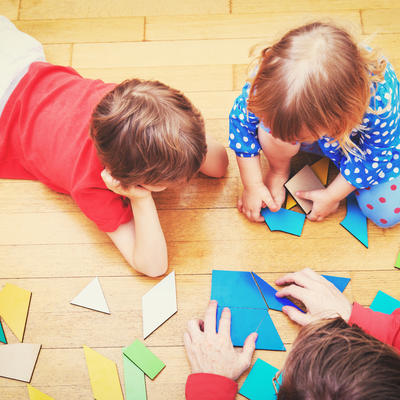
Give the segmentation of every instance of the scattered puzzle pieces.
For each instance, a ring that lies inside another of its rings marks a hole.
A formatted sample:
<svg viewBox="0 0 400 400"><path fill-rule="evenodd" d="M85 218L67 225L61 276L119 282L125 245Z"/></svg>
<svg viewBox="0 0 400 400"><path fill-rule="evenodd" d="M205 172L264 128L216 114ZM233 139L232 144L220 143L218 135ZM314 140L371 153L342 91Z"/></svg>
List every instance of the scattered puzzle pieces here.
<svg viewBox="0 0 400 400"><path fill-rule="evenodd" d="M33 344L19 343L17 344L8 344L0 346L0 376L3 377L22 381L26 382L30 382L41 347L41 344Z"/></svg>
<svg viewBox="0 0 400 400"><path fill-rule="evenodd" d="M395 266L396 268L400 269L400 251L399 251L396 261Z"/></svg>
<svg viewBox="0 0 400 400"><path fill-rule="evenodd" d="M288 193L287 195L285 208L289 210L290 209L292 208L297 204L293 197Z"/></svg>
<svg viewBox="0 0 400 400"><path fill-rule="evenodd" d="M0 315L21 343L23 340L27 318L31 297L31 292L12 284L7 283L0 292Z"/></svg>
<svg viewBox="0 0 400 400"><path fill-rule="evenodd" d="M239 394L251 400L276 400L276 393L272 381L276 374L279 370L261 359L257 359L246 379L240 389ZM282 375L280 375L278 379L280 385L282 381Z"/></svg>
<svg viewBox="0 0 400 400"><path fill-rule="evenodd" d="M4 330L2 326L1 321L0 322L0 342L7 344L7 341L5 335Z"/></svg>
<svg viewBox="0 0 400 400"><path fill-rule="evenodd" d="M34 387L29 384L27 385L28 389L28 392L30 400L54 400L53 398L43 393Z"/></svg>
<svg viewBox="0 0 400 400"><path fill-rule="evenodd" d="M313 171L315 174L319 179L323 185L326 185L327 183L329 169L330 159L326 157L321 158L321 159L314 163L310 166Z"/></svg>
<svg viewBox="0 0 400 400"><path fill-rule="evenodd" d="M149 291L142 297L143 336L145 338L148 336L168 319L177 312L176 290L175 279L175 272L172 272Z"/></svg>
<svg viewBox="0 0 400 400"><path fill-rule="evenodd" d="M346 216L340 224L350 233L356 238L368 249L368 240L367 219L365 215L361 211L359 207L354 193L351 193L347 198L347 211Z"/></svg>
<svg viewBox="0 0 400 400"><path fill-rule="evenodd" d="M264 208L261 210L261 214L264 218L267 225L271 231L280 231L292 234L297 236L301 236L301 235L305 220L305 215L294 211L283 208L276 212L271 212L268 208Z"/></svg>
<svg viewBox="0 0 400 400"><path fill-rule="evenodd" d="M145 376L143 372L132 362L123 354L124 379L125 385L125 392L126 400L146 400L147 398L145 380Z"/></svg>
<svg viewBox="0 0 400 400"><path fill-rule="evenodd" d="M70 302L71 304L98 311L105 313L110 314L110 312L106 301L98 278L96 277Z"/></svg>
<svg viewBox="0 0 400 400"><path fill-rule="evenodd" d="M397 309L400 308L400 301L385 293L379 290L372 303L370 307L371 310L381 312L386 314L390 314Z"/></svg>
<svg viewBox="0 0 400 400"><path fill-rule="evenodd" d="M313 205L312 201L300 198L295 195L299 191L308 191L321 189L325 188L319 179L313 171L310 166L306 165L299 172L286 182L285 186L291 195L306 214L310 213Z"/></svg>
<svg viewBox="0 0 400 400"><path fill-rule="evenodd" d="M338 289L342 292L344 291L351 279L349 278L343 277L339 277L327 275L322 275L322 276L333 284Z"/></svg>
<svg viewBox="0 0 400 400"><path fill-rule="evenodd" d="M123 349L123 354L132 362L144 372L150 379L154 379L161 371L166 365L140 341L137 338L131 345Z"/></svg>
<svg viewBox="0 0 400 400"><path fill-rule="evenodd" d="M87 346L83 346L91 384L92 388L93 396L96 400L123 400L123 396L116 365L113 361L105 357Z"/></svg>

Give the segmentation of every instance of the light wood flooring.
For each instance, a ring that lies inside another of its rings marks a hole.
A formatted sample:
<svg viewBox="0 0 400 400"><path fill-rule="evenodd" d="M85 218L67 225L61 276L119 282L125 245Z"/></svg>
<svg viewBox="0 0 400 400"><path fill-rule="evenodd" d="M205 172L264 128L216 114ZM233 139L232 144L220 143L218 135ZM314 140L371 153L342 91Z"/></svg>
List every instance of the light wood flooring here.
<svg viewBox="0 0 400 400"><path fill-rule="evenodd" d="M131 77L159 79L184 91L205 115L208 134L227 144L227 117L232 103L245 79L250 48L255 44L274 40L291 27L322 17L338 21L375 46L381 47L397 69L400 65L400 2L396 0L279 0L167 0L0 0L0 13L13 20L20 29L34 36L43 43L48 61L73 67L86 77L115 82ZM37 182L0 180L0 286L10 281L33 292L24 341L43 345L31 384L58 400L86 400L93 399L82 346L87 345L117 362L122 383L121 348L142 335L141 296L158 281L138 275L128 266L108 239L78 210L69 197L53 192ZM267 230L266 225L249 223L235 208L241 186L233 153L229 151L231 163L226 177L218 180L199 177L180 191L167 191L156 196L161 221L168 242L170 271L175 270L177 278L178 313L147 339L146 343L168 366L154 381L147 380L148 399L153 400L184 400L184 385L189 369L183 347L182 335L189 318L202 316L210 295L211 273L212 268L255 271L270 282L285 272L311 267L320 272L352 277L346 296L368 306L379 288L400 299L400 272L393 267L400 244L400 226L385 231L369 223L370 248L366 249L338 224L346 214L343 206L323 223L306 223L301 238ZM100 278L111 312L109 316L70 305L69 301L96 275ZM25 383L0 378L0 399L5 400L29 399ZM288 349L295 338L298 328L280 313L270 312ZM283 364L286 353L257 351L256 355L279 367ZM5 328L9 342L17 342L10 331ZM296 165L309 161L308 157L300 157Z"/></svg>

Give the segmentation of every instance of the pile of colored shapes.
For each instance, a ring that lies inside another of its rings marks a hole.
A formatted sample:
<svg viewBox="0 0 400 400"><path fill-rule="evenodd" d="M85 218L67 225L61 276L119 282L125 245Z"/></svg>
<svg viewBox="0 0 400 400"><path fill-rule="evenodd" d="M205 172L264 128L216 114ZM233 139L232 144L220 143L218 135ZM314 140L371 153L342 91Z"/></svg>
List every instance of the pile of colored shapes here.
<svg viewBox="0 0 400 400"><path fill-rule="evenodd" d="M305 214L283 208L276 212L271 212L268 208L264 208L261 210L261 214L264 218L267 225L271 231L280 231L284 232L298 236L301 236L302 231L305 221Z"/></svg>

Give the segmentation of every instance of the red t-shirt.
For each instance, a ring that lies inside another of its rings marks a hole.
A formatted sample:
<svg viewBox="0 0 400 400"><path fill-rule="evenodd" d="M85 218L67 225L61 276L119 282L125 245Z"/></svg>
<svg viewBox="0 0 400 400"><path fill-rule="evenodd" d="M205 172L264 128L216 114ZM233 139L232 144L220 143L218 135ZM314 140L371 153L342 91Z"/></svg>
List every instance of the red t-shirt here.
<svg viewBox="0 0 400 400"><path fill-rule="evenodd" d="M39 180L54 190L63 193L70 194L86 216L95 222L101 231L110 232L116 230L118 226L132 219L131 207L125 205L120 196L107 189L100 175L103 168L89 134L89 127L92 113L95 107L105 94L114 88L115 84L106 84L100 80L83 79L73 68L52 65L44 62L36 62L31 65L29 70L11 95L0 117L0 178Z"/></svg>

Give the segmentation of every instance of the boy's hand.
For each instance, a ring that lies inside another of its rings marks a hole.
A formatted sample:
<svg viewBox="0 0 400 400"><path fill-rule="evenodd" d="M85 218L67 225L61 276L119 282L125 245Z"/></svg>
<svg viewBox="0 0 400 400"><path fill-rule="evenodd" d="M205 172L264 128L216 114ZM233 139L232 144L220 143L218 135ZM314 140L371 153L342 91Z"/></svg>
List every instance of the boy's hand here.
<svg viewBox="0 0 400 400"><path fill-rule="evenodd" d="M305 325L317 319L332 318L341 316L347 323L351 314L352 306L345 296L330 282L310 268L307 268L294 273L290 273L275 281L278 286L288 285L276 293L276 297L285 297L290 296L302 302L306 306L307 313L303 313L294 307L288 306L284 306L282 310L291 319L295 322L301 325Z"/></svg>
<svg viewBox="0 0 400 400"><path fill-rule="evenodd" d="M261 208L268 207L272 211L278 211L279 209L266 186L261 183L256 185L250 185L245 187L241 198L238 202L238 207L239 211L243 213L250 221L257 222L263 222L264 218L260 214Z"/></svg>
<svg viewBox="0 0 400 400"><path fill-rule="evenodd" d="M320 222L329 215L333 213L338 209L340 202L336 199L331 197L327 189L318 189L320 190L306 191L299 191L295 195L303 199L311 200L313 203L313 207L311 212L307 216L308 220Z"/></svg>
<svg viewBox="0 0 400 400"><path fill-rule="evenodd" d="M221 375L234 380L238 379L250 366L255 347L255 342L257 337L257 333L251 333L247 338L244 344L242 352L235 350L232 344L230 335L231 321L231 316L229 308L224 308L221 315L218 333L216 331L216 323L217 301L211 301L206 311L205 317L204 321L197 319L189 321L187 330L184 334L184 342L187 354L191 367L192 373L207 373Z"/></svg>
<svg viewBox="0 0 400 400"><path fill-rule="evenodd" d="M127 188L123 188L118 180L112 177L108 171L105 169L101 172L101 176L107 188L115 193L130 199L139 199L144 198L151 197L151 192L148 190L139 186L131 186Z"/></svg>

